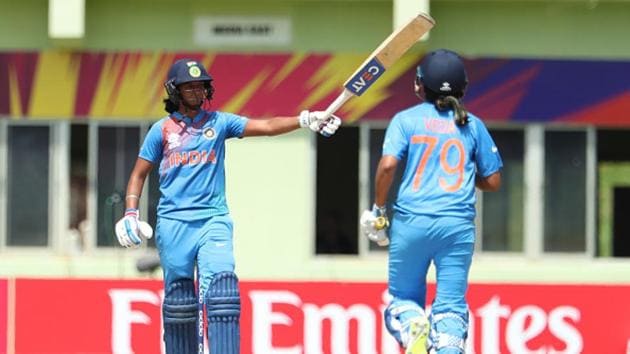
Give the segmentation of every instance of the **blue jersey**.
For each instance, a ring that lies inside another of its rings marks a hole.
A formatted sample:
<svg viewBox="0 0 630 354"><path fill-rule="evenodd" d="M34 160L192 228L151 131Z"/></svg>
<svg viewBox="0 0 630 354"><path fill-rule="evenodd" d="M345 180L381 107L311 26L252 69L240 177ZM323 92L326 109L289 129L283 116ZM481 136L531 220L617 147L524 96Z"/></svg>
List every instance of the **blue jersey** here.
<svg viewBox="0 0 630 354"><path fill-rule="evenodd" d="M159 166L159 176L161 196L158 207L158 216L172 219L189 221L206 219L213 216L228 214L228 209L225 196L225 178L224 163L226 139L242 136L247 122L247 118L228 113L202 111L193 119L183 116L177 112L160 120L151 127L140 149L139 157Z"/></svg>
<svg viewBox="0 0 630 354"><path fill-rule="evenodd" d="M469 113L469 123L461 127L455 124L452 110L440 112L431 103L423 103L398 113L391 121L386 132L383 148L383 155L390 155L399 160L406 158L407 161L394 209L400 212L418 215L439 216L453 216L473 219L475 215L475 174L486 177L502 169L502 162L497 148L484 124L480 119Z"/></svg>

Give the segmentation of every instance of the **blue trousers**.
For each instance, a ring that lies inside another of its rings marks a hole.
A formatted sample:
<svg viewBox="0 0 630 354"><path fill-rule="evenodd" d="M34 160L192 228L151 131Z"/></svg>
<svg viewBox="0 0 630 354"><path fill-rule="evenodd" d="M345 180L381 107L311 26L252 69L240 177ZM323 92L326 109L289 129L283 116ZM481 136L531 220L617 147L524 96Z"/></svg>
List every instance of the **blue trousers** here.
<svg viewBox="0 0 630 354"><path fill-rule="evenodd" d="M389 278L388 282L389 292L396 298L415 301L424 309L426 304L426 277L430 263L434 262L436 270L436 296L433 302L431 312L435 314L440 313L455 313L467 319L468 309L465 297L468 284L468 276L474 248L475 229L474 222L468 219L455 217L429 217L395 213L390 227L389 266Z"/></svg>
<svg viewBox="0 0 630 354"><path fill-rule="evenodd" d="M204 295L214 274L224 271L234 271L235 263L233 252L233 222L229 215L213 216L205 220L188 222L163 218L158 218L156 229L156 241L164 276L164 288L168 289L172 282L179 279L195 279L195 264L198 270L200 288Z"/></svg>

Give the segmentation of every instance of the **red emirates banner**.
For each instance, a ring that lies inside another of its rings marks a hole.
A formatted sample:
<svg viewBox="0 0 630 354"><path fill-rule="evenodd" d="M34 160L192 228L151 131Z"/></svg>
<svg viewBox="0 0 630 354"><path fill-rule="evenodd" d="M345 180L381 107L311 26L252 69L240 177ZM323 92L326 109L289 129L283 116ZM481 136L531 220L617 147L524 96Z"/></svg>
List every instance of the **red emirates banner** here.
<svg viewBox="0 0 630 354"><path fill-rule="evenodd" d="M502 353L630 353L630 285L579 285L471 284L468 294L471 316L467 353L489 354ZM14 348L8 348L9 353L162 353L160 306L163 294L161 281L65 280L16 279ZM242 282L242 335L241 353L280 354L347 354L401 353L399 347L383 327L382 312L386 304L386 285L380 283L293 282ZM6 314L0 307L0 339L7 333ZM0 282L0 304L6 304L6 282ZM430 287L428 299L433 297L435 287Z"/></svg>
<svg viewBox="0 0 630 354"><path fill-rule="evenodd" d="M7 344L8 328L7 324L8 322L8 289L7 280L0 279L0 353L4 353L8 352L8 342Z"/></svg>

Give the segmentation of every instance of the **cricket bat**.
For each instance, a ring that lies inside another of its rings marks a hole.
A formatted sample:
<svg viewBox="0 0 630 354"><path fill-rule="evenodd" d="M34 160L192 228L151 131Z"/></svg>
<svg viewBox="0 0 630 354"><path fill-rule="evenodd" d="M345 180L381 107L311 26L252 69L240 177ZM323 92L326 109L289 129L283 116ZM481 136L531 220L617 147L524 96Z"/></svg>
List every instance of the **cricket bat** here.
<svg viewBox="0 0 630 354"><path fill-rule="evenodd" d="M395 31L381 43L361 65L350 77L344 84L344 90L328 107L325 112L328 117L336 112L344 103L354 96L360 96L381 76L384 71L392 65L416 42L435 25L434 19L427 14L421 13L406 24Z"/></svg>

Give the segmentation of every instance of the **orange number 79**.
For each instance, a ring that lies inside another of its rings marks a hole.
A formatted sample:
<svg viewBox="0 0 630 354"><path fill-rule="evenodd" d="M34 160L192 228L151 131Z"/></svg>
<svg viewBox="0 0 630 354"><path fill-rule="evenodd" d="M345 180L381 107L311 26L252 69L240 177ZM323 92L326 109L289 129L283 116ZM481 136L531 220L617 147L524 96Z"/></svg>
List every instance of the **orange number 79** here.
<svg viewBox="0 0 630 354"><path fill-rule="evenodd" d="M445 173L450 175L457 174L456 182L450 185L444 177L439 177L439 184L441 188L447 192L454 192L460 189L464 176L465 152L462 142L457 138L449 138L442 144L439 155L440 160L440 164ZM423 152L418 163L414 177L412 188L414 192L420 190L421 179L427 163L439 141L438 137L426 135L415 135L411 137L411 144L427 144L427 148ZM458 161L454 166L449 164L447 159L448 153L452 146L458 151Z"/></svg>

